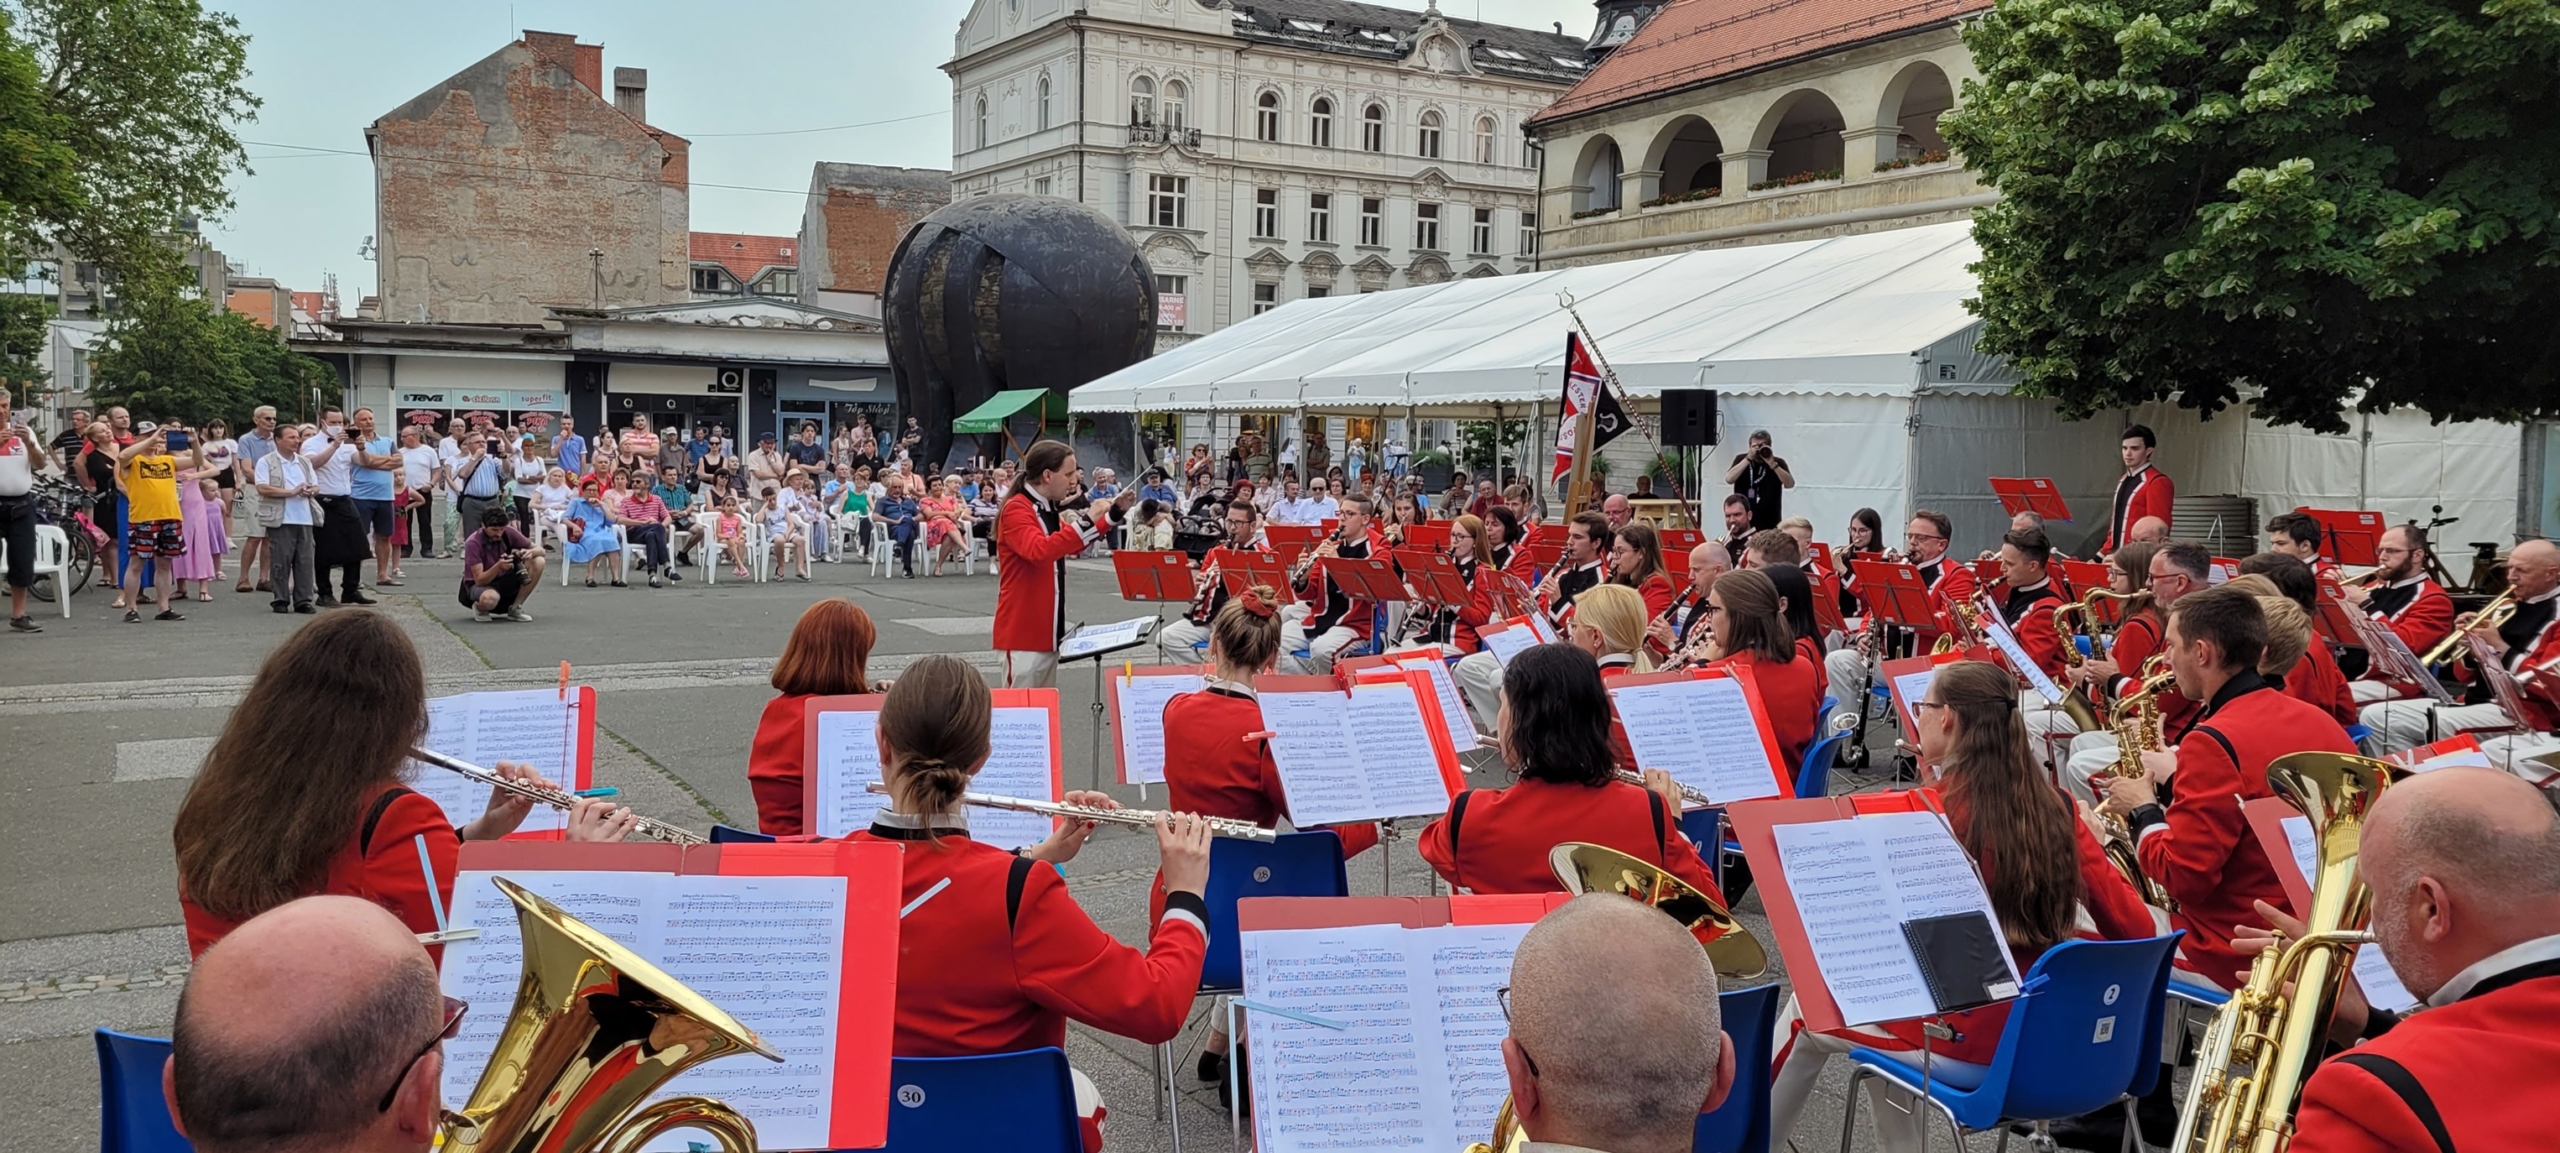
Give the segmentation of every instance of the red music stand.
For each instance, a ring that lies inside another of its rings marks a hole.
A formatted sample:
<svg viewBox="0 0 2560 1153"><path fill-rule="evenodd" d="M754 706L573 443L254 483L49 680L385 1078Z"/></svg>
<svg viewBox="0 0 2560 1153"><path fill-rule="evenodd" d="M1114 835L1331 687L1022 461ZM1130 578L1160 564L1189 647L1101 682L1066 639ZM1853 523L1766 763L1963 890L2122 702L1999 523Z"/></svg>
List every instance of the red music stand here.
<svg viewBox="0 0 2560 1153"><path fill-rule="evenodd" d="M1331 557L1318 561L1320 572L1351 598L1378 603L1401 602L1409 599L1410 595L1394 566L1381 557L1354 558Z"/></svg>
<svg viewBox="0 0 2560 1153"><path fill-rule="evenodd" d="M1996 558L1976 561L1970 567L1977 587L1987 589L2002 584L2005 578L2002 563Z"/></svg>
<svg viewBox="0 0 2560 1153"><path fill-rule="evenodd" d="M1665 549L1663 553L1664 570L1672 579L1675 585L1685 585L1688 581L1691 568L1688 550L1676 550Z"/></svg>
<svg viewBox="0 0 2560 1153"><path fill-rule="evenodd" d="M1822 572L1836 574L1839 570L1831 547L1826 542L1812 541L1807 547L1813 560Z"/></svg>
<svg viewBox="0 0 2560 1153"><path fill-rule="evenodd" d="M1660 543L1667 557L1675 550L1684 555L1706 540L1705 533L1693 528L1664 528L1658 530Z"/></svg>
<svg viewBox="0 0 2560 1153"><path fill-rule="evenodd" d="M2063 595L2074 601L2090 590L2110 588L2108 565L2102 562L2074 560L2057 555L2052 559L2051 570L2070 590ZM2098 624L2114 625L2122 618L2121 601L2102 599L2097 604Z"/></svg>
<svg viewBox="0 0 2560 1153"><path fill-rule="evenodd" d="M1825 571L1813 579L1813 611L1818 627L1825 632L1847 632L1847 625L1840 608L1840 589L1839 578L1835 572Z"/></svg>
<svg viewBox="0 0 2560 1153"><path fill-rule="evenodd" d="M1160 551L1121 550L1112 554L1114 569L1123 599L1133 601L1159 601L1188 603L1195 595L1195 581L1187 554L1178 550Z"/></svg>
<svg viewBox="0 0 2560 1153"><path fill-rule="evenodd" d="M2319 509L2300 507L2294 511L2310 516L2321 526L2320 556L2342 565L2371 566L2378 563L2373 549L2389 526L2380 513L2371 511Z"/></svg>
<svg viewBox="0 0 2560 1153"><path fill-rule="evenodd" d="M1312 526L1272 524L1265 527L1265 535L1271 549L1278 554L1284 564L1294 564L1308 551L1316 547L1326 534L1324 529Z"/></svg>
<svg viewBox="0 0 2560 1153"><path fill-rule="evenodd" d="M1293 597L1295 593L1288 586L1287 565L1276 554L1266 551L1238 552L1230 550L1220 562L1221 578L1230 595L1238 595L1256 585L1267 585L1285 599Z"/></svg>
<svg viewBox="0 0 2560 1153"><path fill-rule="evenodd" d="M1567 546L1562 532L1549 537L1544 535L1539 539L1528 542L1522 546L1531 558L1535 570L1541 574L1563 562Z"/></svg>
<svg viewBox="0 0 2560 1153"><path fill-rule="evenodd" d="M2327 641L2352 649L2363 649L2367 646L2355 621L2362 613L2346 601L2342 585L2333 576L2318 576L2317 612L2313 617L2314 629Z"/></svg>
<svg viewBox="0 0 2560 1153"><path fill-rule="evenodd" d="M1447 547L1451 528L1451 522L1439 521L1405 526L1402 533L1404 547L1414 547L1435 550Z"/></svg>
<svg viewBox="0 0 2560 1153"><path fill-rule="evenodd" d="M1464 605L1472 599L1472 591L1459 574L1453 560L1444 554L1420 548L1397 549L1393 556L1412 594L1422 600L1441 605Z"/></svg>
<svg viewBox="0 0 2560 1153"><path fill-rule="evenodd" d="M2007 514L2012 517L2021 512L2032 511L2048 521L2058 520L2067 522L2072 519L2067 506L2050 479L2045 477L2019 478L1991 477L1989 482Z"/></svg>
<svg viewBox="0 0 2560 1153"><path fill-rule="evenodd" d="M1882 618L1888 623L1910 629L1933 632L1937 629L1934 607L1927 587L1915 567L1906 562L1887 562L1878 557L1860 560L1858 571L1863 602L1869 612Z"/></svg>

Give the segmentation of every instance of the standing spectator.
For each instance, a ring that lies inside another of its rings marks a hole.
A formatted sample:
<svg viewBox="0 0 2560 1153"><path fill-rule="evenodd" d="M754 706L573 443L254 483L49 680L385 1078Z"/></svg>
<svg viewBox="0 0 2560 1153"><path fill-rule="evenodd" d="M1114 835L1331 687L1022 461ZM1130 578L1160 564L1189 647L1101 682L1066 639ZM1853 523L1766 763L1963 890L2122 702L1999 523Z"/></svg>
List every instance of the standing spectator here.
<svg viewBox="0 0 2560 1153"><path fill-rule="evenodd" d="M1400 434L1391 434L1384 445L1385 467L1390 477L1399 480L1405 479L1409 463L1409 447Z"/></svg>
<svg viewBox="0 0 2560 1153"><path fill-rule="evenodd" d="M402 430L400 456L403 486L409 494L409 504L402 513L409 521L411 542L400 551L402 556L432 557L435 553L433 525L435 514L434 494L444 490L444 465L439 453L425 443L427 429L412 424ZM396 568L395 575L406 575Z"/></svg>
<svg viewBox="0 0 2560 1153"><path fill-rule="evenodd" d="M815 475L827 464L827 449L819 442L819 430L814 423L803 421L793 441L784 452L791 466L789 471Z"/></svg>
<svg viewBox="0 0 2560 1153"><path fill-rule="evenodd" d="M396 488L394 471L403 465L392 436L378 433L375 414L368 408L358 408L354 414L353 466L350 473L350 493L358 518L369 535L375 566L374 585L395 588L403 583L393 572L396 555L393 548L396 514L394 506Z"/></svg>
<svg viewBox="0 0 2560 1153"><path fill-rule="evenodd" d="M907 480L894 477L888 484L886 496L879 504L878 518L886 525L894 546L894 553L904 575L913 579L913 549L919 529L919 505L907 489Z"/></svg>
<svg viewBox="0 0 2560 1153"><path fill-rule="evenodd" d="M1349 440L1341 467L1343 471L1344 478L1356 486L1359 482L1367 465L1367 452L1364 439L1355 437Z"/></svg>
<svg viewBox="0 0 2560 1153"><path fill-rule="evenodd" d="M532 503L533 494L547 478L548 466L530 436L510 437L516 448L510 461L510 499L519 530L530 535L534 526Z"/></svg>
<svg viewBox="0 0 2560 1153"><path fill-rule="evenodd" d="M631 424L620 435L621 462L628 468L643 470L643 475L655 475L657 457L660 450L660 437L651 431L646 414L635 414Z"/></svg>
<svg viewBox="0 0 2560 1153"><path fill-rule="evenodd" d="M776 448L773 433L763 433L758 435L756 449L747 454L747 479L751 491L761 493L769 487L778 492L789 472L790 460Z"/></svg>
<svg viewBox="0 0 2560 1153"><path fill-rule="evenodd" d="M849 468L854 444L853 432L850 426L839 425L829 441L827 458L825 463L830 473L837 467Z"/></svg>
<svg viewBox="0 0 2560 1153"><path fill-rule="evenodd" d="M576 432L576 423L574 417L564 415L560 422L560 430L554 440L554 456L558 467L571 476L579 475L588 455L589 448L587 440Z"/></svg>
<svg viewBox="0 0 2560 1153"><path fill-rule="evenodd" d="M177 599L186 599L188 581L197 584L195 599L204 603L212 600L210 585L221 577L221 558L229 551L219 504L220 490L213 482L216 476L228 471L207 461L199 467L181 470L176 481L181 510L184 551L172 563Z"/></svg>
<svg viewBox="0 0 2560 1153"><path fill-rule="evenodd" d="M715 493L726 494L731 492L740 462L715 441L709 443L709 451L694 463L693 475L697 484L704 490L706 498Z"/></svg>
<svg viewBox="0 0 2560 1153"><path fill-rule="evenodd" d="M455 503L462 521L474 526L479 524L481 511L497 502L502 494L505 472L498 457L494 455L487 435L475 432L466 432L463 437L459 457L447 470L447 485L455 495ZM455 538L447 536L448 550L460 547Z"/></svg>
<svg viewBox="0 0 2560 1153"><path fill-rule="evenodd" d="M189 469L202 468L201 457L184 429L148 429L117 456L118 475L127 495L129 550L147 573L156 568L159 612L154 619L168 622L185 619L169 606L174 584L174 562L185 553L183 513L178 492L179 466L170 446L172 439L184 438L188 441ZM140 623L141 589L126 588L130 604L124 618L127 623Z"/></svg>
<svg viewBox="0 0 2560 1153"><path fill-rule="evenodd" d="M1746 453L1737 455L1725 476L1734 494L1744 498L1749 518L1749 527L1755 531L1774 529L1783 518L1782 493L1795 483L1786 461L1774 455L1771 434L1765 430L1755 430L1750 434Z"/></svg>
<svg viewBox="0 0 2560 1153"><path fill-rule="evenodd" d="M585 476L593 477L602 482L609 483L611 476L623 466L623 455L617 447L614 436L608 432L594 440L590 445Z"/></svg>
<svg viewBox="0 0 2560 1153"><path fill-rule="evenodd" d="M221 521L226 554L232 516L231 499L234 495L237 482L238 441L230 436L227 422L217 419L207 423L205 430L204 458L207 467L217 470L212 478L217 489L214 502L217 515ZM213 579L220 580L220 574L218 570Z"/></svg>
<svg viewBox="0 0 2560 1153"><path fill-rule="evenodd" d="M8 390L0 388L0 544L6 545L12 631L31 633L42 631L27 612L27 594L34 581L33 568L36 549L36 501L32 492L35 473L46 453L28 426L12 412ZM69 597L69 589L57 586L56 595Z"/></svg>
<svg viewBox="0 0 2560 1153"><path fill-rule="evenodd" d="M125 500L117 470L118 450L114 443L113 426L104 420L96 420L89 426L87 446L78 456L74 476L93 499L93 519L113 542L116 577L112 582L117 588L117 595L111 607L117 609L128 607L124 590Z"/></svg>
<svg viewBox="0 0 2560 1153"><path fill-rule="evenodd" d="M455 417L448 422L446 435L439 439L437 447L446 482L439 492L438 531L436 538L446 542L444 550L436 555L440 558L453 556L460 545L460 535L465 532L460 511L461 488L459 484L460 468L467 451L468 428L463 418Z"/></svg>
<svg viewBox="0 0 2560 1153"><path fill-rule="evenodd" d="M690 477L696 475L700 462L713 453L715 447L710 437L708 425L696 423L685 446L684 475Z"/></svg>
<svg viewBox="0 0 2560 1153"><path fill-rule="evenodd" d="M268 591L271 587L265 564L267 526L261 514L263 499L256 485L255 470L259 462L276 451L276 412L272 406L260 406L253 411L252 427L239 436L235 470L238 474L235 482L241 494L241 518L244 543L236 592L260 591Z"/></svg>
<svg viewBox="0 0 2560 1153"><path fill-rule="evenodd" d="M464 548L463 578L458 594L460 604L473 610L475 622L490 623L499 615L512 622L530 623L532 619L523 606L539 588L547 558L513 527L505 510L494 506L483 509L480 530L471 535Z"/></svg>
<svg viewBox="0 0 2560 1153"><path fill-rule="evenodd" d="M333 608L344 604L369 605L375 603L363 594L360 581L366 556L368 523L361 517L351 493L358 452L340 409L324 409L318 437L305 439L304 458L312 464L318 493L319 512L313 533L320 608ZM331 572L338 571L343 596L331 596Z"/></svg>
<svg viewBox="0 0 2560 1153"><path fill-rule="evenodd" d="M1297 474L1301 458L1296 438L1284 438L1278 457L1278 466L1283 476Z"/></svg>
<svg viewBox="0 0 2560 1153"><path fill-rule="evenodd" d="M51 456L63 463L67 471L70 462L86 445L86 431L92 420L91 412L84 409L75 409L70 412L68 422L50 441Z"/></svg>
<svg viewBox="0 0 2560 1153"><path fill-rule="evenodd" d="M111 428L116 446L119 451L132 445L138 438L128 411L123 406L111 406L107 413L107 420Z"/></svg>
<svg viewBox="0 0 2560 1153"><path fill-rule="evenodd" d="M623 527L627 546L641 549L641 570L648 575L648 585L652 588L663 587L662 571L667 567L669 534L671 515L664 502L657 497L652 487L634 487L622 500L614 516Z"/></svg>
<svg viewBox="0 0 2560 1153"><path fill-rule="evenodd" d="M693 512L694 494L682 481L679 465L671 461L660 468L659 481L651 491L666 507L669 513L669 546L674 554L673 565L692 565L691 551L703 541L704 535ZM682 579L674 567L669 567L668 578L672 581Z"/></svg>
<svg viewBox="0 0 2560 1153"><path fill-rule="evenodd" d="M1216 466L1210 455L1209 446L1204 443L1194 444L1190 457L1185 462L1183 468L1184 485L1188 494L1196 495L1213 486Z"/></svg>
<svg viewBox="0 0 2560 1153"><path fill-rule="evenodd" d="M1117 484L1115 471L1108 468L1097 468L1095 472L1096 481L1088 491L1088 498L1096 503L1107 503L1118 496L1122 487ZM1104 539L1109 549L1116 549L1122 546L1123 534L1119 526L1115 525L1113 529Z"/></svg>
<svg viewBox="0 0 2560 1153"><path fill-rule="evenodd" d="M316 587L313 529L317 513L315 471L301 453L304 434L299 424L280 427L274 437L274 451L258 459L251 479L261 499L261 519L267 521L268 582L273 592L272 611L313 614Z"/></svg>

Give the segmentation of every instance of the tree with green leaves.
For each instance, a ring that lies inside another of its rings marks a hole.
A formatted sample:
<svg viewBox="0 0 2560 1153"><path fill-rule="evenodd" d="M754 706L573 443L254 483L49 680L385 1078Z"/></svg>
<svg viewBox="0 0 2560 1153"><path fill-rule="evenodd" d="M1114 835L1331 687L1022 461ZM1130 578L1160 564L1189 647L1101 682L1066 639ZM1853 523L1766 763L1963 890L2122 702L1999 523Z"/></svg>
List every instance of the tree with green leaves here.
<svg viewBox="0 0 2560 1153"><path fill-rule="evenodd" d="M39 364L39 356L49 335L47 322L54 316L53 303L45 298L11 294L0 296L0 382L5 382L12 406L34 409L40 391L51 375Z"/></svg>
<svg viewBox="0 0 2560 1153"><path fill-rule="evenodd" d="M2549 3L2358 0L2330 4L2224 0L2099 1L2000 0L1964 33L1981 74L1940 128L2003 197L1977 217L1983 348L2010 358L2030 391L2053 397L2069 417L2166 398L2211 413L2249 393L2258 417L2339 432L2348 405L2374 412L2408 404L2445 419L2537 417L2560 410L2560 129L2560 23Z"/></svg>
<svg viewBox="0 0 2560 1153"><path fill-rule="evenodd" d="M273 405L286 416L318 417L311 409L312 389L320 389L324 403L335 402L339 389L334 371L318 359L290 350L279 334L236 312L215 312L207 302L163 287L128 295L125 307L111 320L91 360L93 397L101 404L122 404L140 419L176 419L198 424L219 416L239 428L258 405Z"/></svg>
<svg viewBox="0 0 2560 1153"><path fill-rule="evenodd" d="M118 277L133 277L176 260L171 238L199 218L220 213L233 203L225 182L246 160L234 126L253 117L260 101L246 88L247 37L229 15L205 12L196 0L0 0L0 213L1 241L25 248L55 242Z"/></svg>

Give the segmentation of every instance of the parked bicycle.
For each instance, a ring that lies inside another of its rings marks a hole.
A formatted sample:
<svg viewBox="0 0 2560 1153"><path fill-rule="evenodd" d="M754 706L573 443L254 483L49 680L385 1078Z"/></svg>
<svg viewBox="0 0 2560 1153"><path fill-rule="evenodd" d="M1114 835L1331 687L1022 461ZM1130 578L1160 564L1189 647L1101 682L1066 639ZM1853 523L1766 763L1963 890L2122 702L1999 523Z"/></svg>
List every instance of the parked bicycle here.
<svg viewBox="0 0 2560 1153"><path fill-rule="evenodd" d="M54 603L58 591L63 595L77 595L94 576L102 555L108 555L111 538L93 519L95 496L67 481L45 477L37 482L38 524L56 526L65 532L69 545L68 570L61 574L39 573L29 591L40 601ZM57 579L67 583L67 590L56 590Z"/></svg>

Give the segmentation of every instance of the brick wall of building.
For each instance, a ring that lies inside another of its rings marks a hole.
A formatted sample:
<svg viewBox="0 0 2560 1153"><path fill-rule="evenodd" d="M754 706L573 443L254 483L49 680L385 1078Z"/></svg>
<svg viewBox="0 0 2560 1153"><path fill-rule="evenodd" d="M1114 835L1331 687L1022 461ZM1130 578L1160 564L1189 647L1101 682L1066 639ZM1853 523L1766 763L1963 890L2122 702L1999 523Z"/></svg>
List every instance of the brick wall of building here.
<svg viewBox="0 0 2560 1153"><path fill-rule="evenodd" d="M891 258L905 234L930 213L950 203L948 171L822 162L815 166L802 229L802 301L822 305L821 293L877 295L885 282Z"/></svg>

